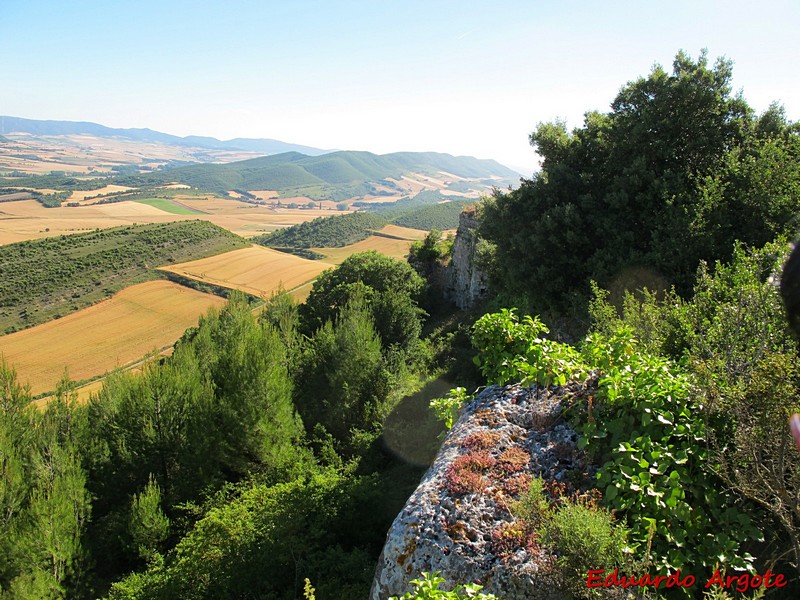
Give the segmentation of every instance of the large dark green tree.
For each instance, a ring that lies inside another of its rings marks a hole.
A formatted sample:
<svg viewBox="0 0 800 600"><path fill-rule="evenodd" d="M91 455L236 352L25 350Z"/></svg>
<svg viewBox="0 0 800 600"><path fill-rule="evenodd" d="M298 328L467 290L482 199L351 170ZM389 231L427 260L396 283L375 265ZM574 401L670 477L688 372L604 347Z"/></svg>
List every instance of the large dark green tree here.
<svg viewBox="0 0 800 600"><path fill-rule="evenodd" d="M292 387L281 336L270 323L257 321L244 298L235 295L223 310L203 317L198 327L185 335L167 361L149 364L141 375L122 374L108 378L100 394L89 403L89 438L84 450L96 512L90 530L93 552L104 559L97 569L102 577L139 564L141 555L130 513L134 496L141 498L151 481L158 486L161 507L170 519L179 514L175 507L187 503L196 503L228 482L237 482L256 472L266 481L281 481L302 470L310 458L300 443L305 433L292 403ZM150 551L158 545L150 543Z"/></svg>
<svg viewBox="0 0 800 600"><path fill-rule="evenodd" d="M526 297L537 311L571 309L573 300L585 304L591 278L610 288L660 287L675 284L680 292L689 293L699 261L729 258L735 240L761 245L788 227L800 207L800 185L798 129L787 122L777 106L757 118L742 97L731 90L732 62L721 58L711 67L704 51L696 61L683 52L676 56L671 74L656 65L648 76L624 85L606 113L587 112L583 126L569 133L564 122L541 123L529 138L542 159L540 172L511 193L497 193L484 207L482 235L497 247L491 267L499 290Z"/></svg>
<svg viewBox="0 0 800 600"><path fill-rule="evenodd" d="M371 430L380 420L390 388L390 376L383 358L380 338L376 332L371 312L366 306L362 295L354 295L339 313L334 322L329 320L315 333L301 359L295 394L295 402L309 431L320 425L338 441L346 444L355 430Z"/></svg>
<svg viewBox="0 0 800 600"><path fill-rule="evenodd" d="M90 503L86 488L86 476L72 438L60 425L63 421L60 416L70 409L61 405L63 398L57 398L43 414L32 403L28 391L17 383L15 372L0 357L0 596L14 598L64 598L68 596L68 586L76 590L86 565L81 537L90 513Z"/></svg>
<svg viewBox="0 0 800 600"><path fill-rule="evenodd" d="M393 346L405 350L411 349L420 336L423 312L416 304L425 282L407 262L396 260L374 251L368 251L351 255L339 267L325 272L318 277L307 300L299 309L306 334L310 335L329 320L335 320L339 312L352 298L359 296L372 314L374 325L385 350Z"/></svg>

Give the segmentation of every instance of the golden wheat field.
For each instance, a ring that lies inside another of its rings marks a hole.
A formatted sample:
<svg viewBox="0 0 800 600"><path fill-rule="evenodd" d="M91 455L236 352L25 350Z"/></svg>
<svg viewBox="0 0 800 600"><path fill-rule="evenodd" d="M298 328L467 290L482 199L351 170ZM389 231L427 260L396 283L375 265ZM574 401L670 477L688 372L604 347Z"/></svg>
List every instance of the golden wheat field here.
<svg viewBox="0 0 800 600"><path fill-rule="evenodd" d="M427 236L428 231L399 226L391 224L387 224L379 230L379 233L408 240L422 240Z"/></svg>
<svg viewBox="0 0 800 600"><path fill-rule="evenodd" d="M314 261L259 246L245 248L194 261L162 267L161 270L172 272L199 281L242 291L257 296L268 296L281 288L290 291L314 278L333 265L322 261Z"/></svg>
<svg viewBox="0 0 800 600"><path fill-rule="evenodd" d="M403 259L408 255L409 248L413 242L408 240L378 236L371 236L363 240L351 245L339 248L313 248L312 250L324 255L327 262L334 264L340 264L347 258L354 253L374 250L393 258Z"/></svg>
<svg viewBox="0 0 800 600"><path fill-rule="evenodd" d="M199 215L175 215L141 203L128 201L109 204L73 207L46 208L33 199L0 203L0 244L4 244L65 234L78 233L136 223L140 224L161 223L195 218Z"/></svg>
<svg viewBox="0 0 800 600"><path fill-rule="evenodd" d="M125 201L107 204L95 204L73 207L46 208L34 200L23 200L0 203L0 245L58 235L77 233L132 224L149 224L191 219L204 219L241 236L248 237L333 214L331 210L287 209L277 209L240 202L236 200L178 195L173 199L177 203L205 214L181 215L173 214L139 202Z"/></svg>
<svg viewBox="0 0 800 600"><path fill-rule="evenodd" d="M87 201L87 197L91 199L87 202L97 202L98 198L93 198L102 195L120 192L130 191L137 188L115 185L108 185L102 188L91 190L79 190L73 191L68 200L68 202L83 202Z"/></svg>
<svg viewBox="0 0 800 600"><path fill-rule="evenodd" d="M0 337L0 354L16 368L20 381L30 383L32 394L53 390L66 367L72 380L85 380L139 360L150 351L170 346L211 307L218 307L224 304L224 299L196 291L167 281L160 280L134 285L121 291L109 299L56 320L25 330Z"/></svg>

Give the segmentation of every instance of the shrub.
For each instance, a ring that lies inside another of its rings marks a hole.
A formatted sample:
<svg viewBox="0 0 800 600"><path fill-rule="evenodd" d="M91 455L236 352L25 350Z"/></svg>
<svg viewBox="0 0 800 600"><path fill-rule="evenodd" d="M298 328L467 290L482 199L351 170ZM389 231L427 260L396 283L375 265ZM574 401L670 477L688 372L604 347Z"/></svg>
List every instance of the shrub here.
<svg viewBox="0 0 800 600"><path fill-rule="evenodd" d="M623 563L629 550L626 544L627 531L615 523L611 512L598 506L596 502L579 499L574 502L566 502L545 521L541 530L543 544L552 547L558 555L558 563L565 571L564 575L566 580L574 585L577 592L584 591L588 569L601 569L609 571Z"/></svg>
<svg viewBox="0 0 800 600"><path fill-rule="evenodd" d="M466 389L462 387L457 387L449 391L446 397L435 398L430 401L429 406L436 414L437 419L443 422L448 430L452 427L460 409L465 403L471 399L471 396L466 393Z"/></svg>
<svg viewBox="0 0 800 600"><path fill-rule="evenodd" d="M513 504L511 508L513 514L519 519L527 524L532 528L538 528L549 517L550 509L550 503L545 494L545 487L544 482L541 477L534 477L529 480L528 488L518 501Z"/></svg>
<svg viewBox="0 0 800 600"><path fill-rule="evenodd" d="M481 593L482 586L476 584L458 585L451 591L445 591L440 589L441 584L445 583L445 579L439 576L441 572L437 572L431 573L423 572L421 578L410 581L415 588L401 597L391 597L390 600L464 600L473 598L477 600L498 600L496 596L492 594Z"/></svg>
<svg viewBox="0 0 800 600"><path fill-rule="evenodd" d="M473 327L472 344L480 352L474 360L489 382L502 385L513 380L527 385L537 383L543 386L560 385L586 371L579 353L569 345L551 341L542 336L550 331L538 318L527 315L520 320L515 313L516 309L503 309L499 312L485 315L478 320Z"/></svg>

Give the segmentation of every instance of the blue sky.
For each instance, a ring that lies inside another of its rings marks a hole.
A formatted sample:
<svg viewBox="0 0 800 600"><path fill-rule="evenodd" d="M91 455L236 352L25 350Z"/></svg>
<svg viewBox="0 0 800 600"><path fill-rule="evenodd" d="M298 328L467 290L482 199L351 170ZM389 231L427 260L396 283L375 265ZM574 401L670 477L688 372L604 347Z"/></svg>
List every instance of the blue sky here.
<svg viewBox="0 0 800 600"><path fill-rule="evenodd" d="M71 0L0 0L0 114L38 119L87 120L114 127L146 127L178 135L208 135L220 138L267 137L325 148L358 149L382 153L405 150L430 150L492 158L529 174L538 162L526 139L537 123L563 117L571 127L579 126L586 110L606 110L623 83L647 74L655 62L668 68L680 48L695 56L706 47L712 59L724 55L734 60L734 87L760 112L774 100L782 102L791 120L800 120L800 1L786 0L756 2L679 0L669 2L448 0L303 1Z"/></svg>

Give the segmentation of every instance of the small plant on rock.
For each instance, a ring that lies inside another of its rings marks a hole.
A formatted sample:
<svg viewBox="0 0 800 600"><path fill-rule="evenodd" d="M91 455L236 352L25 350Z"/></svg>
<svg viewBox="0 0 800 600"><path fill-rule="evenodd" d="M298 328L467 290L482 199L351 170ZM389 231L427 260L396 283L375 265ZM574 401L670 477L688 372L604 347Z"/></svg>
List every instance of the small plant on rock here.
<svg viewBox="0 0 800 600"><path fill-rule="evenodd" d="M456 458L447 469L445 475L445 487L451 494L456 495L481 492L486 488L487 483L483 473L494 466L496 460L486 451L468 452Z"/></svg>
<svg viewBox="0 0 800 600"><path fill-rule="evenodd" d="M496 470L505 475L516 473L521 471L530 463L531 456L527 451L517 446L511 446L501 453L497 460Z"/></svg>
<svg viewBox="0 0 800 600"><path fill-rule="evenodd" d="M467 436L462 443L462 447L469 450L488 450L496 446L501 436L499 433L486 430L480 430L472 433Z"/></svg>
<svg viewBox="0 0 800 600"><path fill-rule="evenodd" d="M437 419L444 422L446 429L451 429L457 417L460 409L471 397L463 387L456 387L448 392L448 396L432 399L429 404L430 408L433 409L436 414Z"/></svg>
<svg viewBox="0 0 800 600"><path fill-rule="evenodd" d="M493 530L491 534L491 547L494 554L505 561L521 549L526 550L529 554L537 552L540 548L538 541L540 536L537 532L528 526L528 524L522 521L517 521L513 522L505 522Z"/></svg>
<svg viewBox="0 0 800 600"><path fill-rule="evenodd" d="M481 593L482 586L476 584L458 585L451 591L440 590L441 584L445 583L445 579L440 576L440 571L432 573L423 572L420 579L412 580L411 583L414 587L413 591L407 592L401 597L391 597L390 600L465 600L469 599L482 600L499 600L496 596L492 594Z"/></svg>

